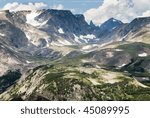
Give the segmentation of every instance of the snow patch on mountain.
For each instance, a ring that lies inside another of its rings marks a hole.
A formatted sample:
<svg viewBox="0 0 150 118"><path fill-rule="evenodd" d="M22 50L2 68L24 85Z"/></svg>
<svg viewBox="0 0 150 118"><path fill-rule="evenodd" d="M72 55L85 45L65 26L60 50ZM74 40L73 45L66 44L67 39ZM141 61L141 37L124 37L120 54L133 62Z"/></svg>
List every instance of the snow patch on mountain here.
<svg viewBox="0 0 150 118"><path fill-rule="evenodd" d="M59 28L58 31L60 34L64 34L64 32L62 28Z"/></svg>
<svg viewBox="0 0 150 118"><path fill-rule="evenodd" d="M123 65L117 66L120 68L124 67L126 64L121 64Z"/></svg>
<svg viewBox="0 0 150 118"><path fill-rule="evenodd" d="M78 43L82 43L79 41L79 37L77 35L73 34L74 36L74 40Z"/></svg>
<svg viewBox="0 0 150 118"><path fill-rule="evenodd" d="M117 22L117 20L115 19L113 19L113 22Z"/></svg>
<svg viewBox="0 0 150 118"><path fill-rule="evenodd" d="M27 19L26 23L27 23L34 26L39 26L41 24L36 20L35 19L39 14L40 16L40 14L36 12L32 12L26 15L26 21Z"/></svg>
<svg viewBox="0 0 150 118"><path fill-rule="evenodd" d="M124 51L121 49L115 49L115 51L120 52Z"/></svg>
<svg viewBox="0 0 150 118"><path fill-rule="evenodd" d="M33 63L27 60L26 61L27 64Z"/></svg>
<svg viewBox="0 0 150 118"><path fill-rule="evenodd" d="M81 40L86 39L92 39L96 38L96 36L92 34L89 34L85 35L80 35L80 39L83 39Z"/></svg>
<svg viewBox="0 0 150 118"><path fill-rule="evenodd" d="M112 30L116 29L116 27L113 27Z"/></svg>
<svg viewBox="0 0 150 118"><path fill-rule="evenodd" d="M4 37L5 35L6 34L0 33L0 36Z"/></svg>
<svg viewBox="0 0 150 118"><path fill-rule="evenodd" d="M29 34L30 33L25 32L25 34L27 38L27 39L31 40L31 38Z"/></svg>
<svg viewBox="0 0 150 118"><path fill-rule="evenodd" d="M58 40L59 43L63 45L71 45L73 44L68 41L66 40L61 41L63 40Z"/></svg>
<svg viewBox="0 0 150 118"><path fill-rule="evenodd" d="M148 55L148 54L144 52L140 54L137 55L140 57L147 57Z"/></svg>
<svg viewBox="0 0 150 118"><path fill-rule="evenodd" d="M37 27L38 26L42 26L46 24L48 20L39 22L39 20L38 22L35 18L41 14L36 12L34 12L34 11L26 15L26 19L27 21L25 22L33 26Z"/></svg>
<svg viewBox="0 0 150 118"><path fill-rule="evenodd" d="M47 24L48 20L45 21L38 24L40 24L39 27L41 27Z"/></svg>

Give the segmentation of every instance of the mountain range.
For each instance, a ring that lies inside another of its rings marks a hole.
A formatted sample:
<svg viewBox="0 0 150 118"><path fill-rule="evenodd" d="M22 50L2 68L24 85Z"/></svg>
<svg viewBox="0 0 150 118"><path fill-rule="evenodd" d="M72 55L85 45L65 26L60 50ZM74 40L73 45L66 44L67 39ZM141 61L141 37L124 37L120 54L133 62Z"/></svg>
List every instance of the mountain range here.
<svg viewBox="0 0 150 118"><path fill-rule="evenodd" d="M109 19L99 26L97 26L91 21L88 25L83 14L74 14L67 10L42 9L44 10L30 11L23 11L11 12L7 10L0 11L0 100L150 100L150 32L150 17L142 17L136 18L129 23L124 23L114 18Z"/></svg>

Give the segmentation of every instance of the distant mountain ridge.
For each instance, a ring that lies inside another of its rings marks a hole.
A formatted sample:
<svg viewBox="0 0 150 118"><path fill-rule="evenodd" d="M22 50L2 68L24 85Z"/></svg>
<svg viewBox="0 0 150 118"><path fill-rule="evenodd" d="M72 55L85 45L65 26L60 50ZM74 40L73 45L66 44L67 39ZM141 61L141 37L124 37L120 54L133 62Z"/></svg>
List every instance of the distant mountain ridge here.
<svg viewBox="0 0 150 118"><path fill-rule="evenodd" d="M54 58L54 59L58 58L62 55L69 53L67 52L71 49L67 49L68 51L63 51L60 47L64 46L83 45L97 44L98 45L115 41L131 40L144 42L148 43L147 38L141 38L149 36L150 32L149 27L150 21L150 17L140 18L136 18L130 23L125 24L118 20L114 18L110 18L99 27L94 25L95 24L91 21L89 25L85 20L84 16L81 14L77 14L75 15L70 12L72 11L65 10L61 10L46 9L42 10L32 11L27 11L9 12L9 10L0 11L0 34L1 42L13 48L18 48L26 52L30 55L34 55L49 58Z"/></svg>

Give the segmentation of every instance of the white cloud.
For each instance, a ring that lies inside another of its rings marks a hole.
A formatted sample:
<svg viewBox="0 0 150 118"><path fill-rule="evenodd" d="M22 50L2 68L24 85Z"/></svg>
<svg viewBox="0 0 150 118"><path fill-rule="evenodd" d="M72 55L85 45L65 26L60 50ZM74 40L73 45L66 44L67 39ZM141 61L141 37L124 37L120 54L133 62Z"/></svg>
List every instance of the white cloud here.
<svg viewBox="0 0 150 118"><path fill-rule="evenodd" d="M76 12L76 9L70 9L71 12L74 13Z"/></svg>
<svg viewBox="0 0 150 118"><path fill-rule="evenodd" d="M52 9L63 10L64 8L65 7L61 4L57 4L59 5L54 5L53 4Z"/></svg>
<svg viewBox="0 0 150 118"><path fill-rule="evenodd" d="M142 15L142 17L145 17L150 16L150 10L145 11Z"/></svg>
<svg viewBox="0 0 150 118"><path fill-rule="evenodd" d="M16 2L12 2L14 3L8 3L1 9L6 10L14 11L25 10L36 10L41 9L47 7L47 5L42 2L36 3L32 3L24 4Z"/></svg>
<svg viewBox="0 0 150 118"><path fill-rule="evenodd" d="M89 22L91 20L98 25L102 23L112 17L113 17L117 19L122 20L124 22L129 22L135 18L141 16L150 16L150 1L148 0L104 0L103 4L97 8L93 8L88 10L84 13L85 16L87 21Z"/></svg>

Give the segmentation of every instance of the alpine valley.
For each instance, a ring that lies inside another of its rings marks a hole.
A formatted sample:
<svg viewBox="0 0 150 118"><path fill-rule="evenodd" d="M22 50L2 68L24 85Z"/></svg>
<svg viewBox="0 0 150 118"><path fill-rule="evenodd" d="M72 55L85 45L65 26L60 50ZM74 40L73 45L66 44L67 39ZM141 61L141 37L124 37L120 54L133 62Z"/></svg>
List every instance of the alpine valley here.
<svg viewBox="0 0 150 118"><path fill-rule="evenodd" d="M44 100L49 101L70 101L74 100L81 101L122 100L150 100L150 17L140 17L135 19L129 23L124 23L112 17L98 27L93 22L87 23L83 15L81 14L74 14L67 10L42 9L44 10L28 11L23 11L11 12L7 10L0 11L0 100L5 100L9 101L13 100L36 101Z"/></svg>

